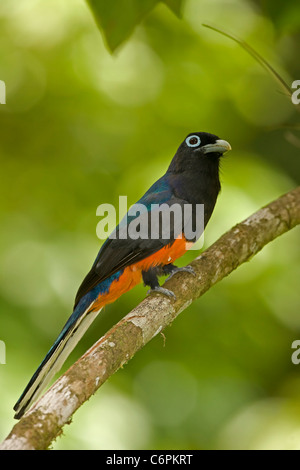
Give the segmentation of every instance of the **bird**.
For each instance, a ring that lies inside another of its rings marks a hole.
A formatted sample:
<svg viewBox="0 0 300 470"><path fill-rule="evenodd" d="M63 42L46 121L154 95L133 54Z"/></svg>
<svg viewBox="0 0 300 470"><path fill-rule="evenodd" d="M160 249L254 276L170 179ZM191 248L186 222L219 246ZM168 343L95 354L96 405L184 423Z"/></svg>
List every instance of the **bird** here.
<svg viewBox="0 0 300 470"><path fill-rule="evenodd" d="M187 135L178 148L165 174L155 182L133 207L144 208L139 211L130 210L102 245L90 270L79 287L75 300L74 309L57 338L34 374L14 407L16 419L20 419L36 400L62 366L76 345L104 306L113 302L126 292L141 282L150 287L150 293L155 292L170 298L176 298L173 292L160 286L158 277L162 275L172 275L184 271L195 274L190 266L180 268L173 264L179 258L190 248L201 235L213 212L221 188L219 173L221 156L232 148L227 141L207 132L194 132ZM168 209L175 208L184 210L186 206L191 208L188 220L190 224L197 225L197 205L203 206L203 220L198 231L187 230L187 222L174 211L170 214L168 227L163 227L163 217ZM142 225L145 237L138 236L138 230Z"/></svg>

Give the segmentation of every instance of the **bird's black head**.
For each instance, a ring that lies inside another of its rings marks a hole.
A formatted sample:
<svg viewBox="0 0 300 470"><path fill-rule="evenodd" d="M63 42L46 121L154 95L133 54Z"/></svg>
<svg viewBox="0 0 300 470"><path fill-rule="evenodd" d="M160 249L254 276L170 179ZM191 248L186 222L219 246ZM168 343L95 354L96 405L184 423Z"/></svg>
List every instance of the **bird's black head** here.
<svg viewBox="0 0 300 470"><path fill-rule="evenodd" d="M231 149L230 144L226 141L221 139L215 135L203 132L195 132L189 134L179 147L169 167L168 171L175 172L177 173L189 170L195 171L211 167L218 168L220 158L223 154Z"/></svg>

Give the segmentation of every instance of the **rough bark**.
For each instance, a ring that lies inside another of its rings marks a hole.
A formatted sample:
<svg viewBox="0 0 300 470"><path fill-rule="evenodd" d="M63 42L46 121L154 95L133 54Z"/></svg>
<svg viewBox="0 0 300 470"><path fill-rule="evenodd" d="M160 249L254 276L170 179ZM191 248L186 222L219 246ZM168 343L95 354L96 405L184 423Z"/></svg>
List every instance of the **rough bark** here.
<svg viewBox="0 0 300 470"><path fill-rule="evenodd" d="M300 223L300 186L263 208L229 231L191 263L196 275L195 277L185 273L176 274L165 286L176 294L176 301L159 294L152 294L144 300L107 333L64 374L54 384L14 427L8 436L1 445L0 449L46 449L61 432L63 425L69 422L74 412L97 391L100 386L115 372L133 357L135 353L166 327L172 323L174 319L196 299L240 265L251 258L267 244Z"/></svg>

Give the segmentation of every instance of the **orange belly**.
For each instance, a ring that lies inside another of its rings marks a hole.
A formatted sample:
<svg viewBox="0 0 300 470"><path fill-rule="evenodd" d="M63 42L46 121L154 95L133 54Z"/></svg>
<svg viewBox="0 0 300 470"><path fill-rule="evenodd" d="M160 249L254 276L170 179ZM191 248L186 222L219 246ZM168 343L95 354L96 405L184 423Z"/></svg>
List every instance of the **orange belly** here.
<svg viewBox="0 0 300 470"><path fill-rule="evenodd" d="M172 245L168 245L152 255L140 261L125 268L119 279L113 281L108 292L99 296L92 306L90 310L97 310L101 308L105 305L113 302L123 294L131 289L141 282L142 278L142 271L147 271L149 268L161 265L171 264L185 253L192 243L187 242L185 238L177 238Z"/></svg>

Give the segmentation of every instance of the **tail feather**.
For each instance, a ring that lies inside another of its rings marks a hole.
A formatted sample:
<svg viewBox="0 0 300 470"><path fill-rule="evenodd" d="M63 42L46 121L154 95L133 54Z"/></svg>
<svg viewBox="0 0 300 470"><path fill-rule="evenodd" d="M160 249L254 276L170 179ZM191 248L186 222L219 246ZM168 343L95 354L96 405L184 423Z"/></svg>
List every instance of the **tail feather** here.
<svg viewBox="0 0 300 470"><path fill-rule="evenodd" d="M18 401L14 407L16 419L20 419L34 401L38 398L54 376L60 369L81 338L99 313L101 309L95 311L91 311L92 301L83 312L80 302L77 306L65 325L57 339L32 377Z"/></svg>

